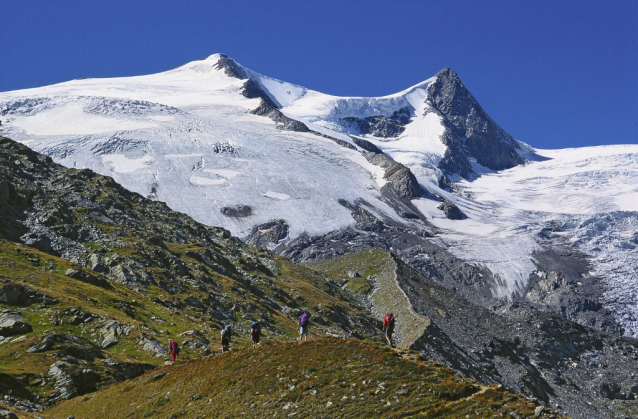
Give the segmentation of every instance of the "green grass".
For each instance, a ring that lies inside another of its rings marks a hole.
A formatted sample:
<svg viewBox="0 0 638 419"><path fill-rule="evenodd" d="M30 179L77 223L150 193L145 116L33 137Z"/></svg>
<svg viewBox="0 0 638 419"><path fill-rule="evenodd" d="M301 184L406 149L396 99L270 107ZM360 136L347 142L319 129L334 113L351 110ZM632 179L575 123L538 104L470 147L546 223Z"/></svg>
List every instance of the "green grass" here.
<svg viewBox="0 0 638 419"><path fill-rule="evenodd" d="M116 418L171 417L175 415L192 418L281 417L319 418L406 417L439 418L492 417L513 412L522 417L532 417L536 405L530 400L495 387L487 387L459 376L440 364L423 360L416 352L395 350L382 345L363 341L326 338L307 342L272 345L255 350L245 349L159 368L135 379L105 388L91 395L62 402L43 413L55 418L65 418L72 414L79 418Z"/></svg>

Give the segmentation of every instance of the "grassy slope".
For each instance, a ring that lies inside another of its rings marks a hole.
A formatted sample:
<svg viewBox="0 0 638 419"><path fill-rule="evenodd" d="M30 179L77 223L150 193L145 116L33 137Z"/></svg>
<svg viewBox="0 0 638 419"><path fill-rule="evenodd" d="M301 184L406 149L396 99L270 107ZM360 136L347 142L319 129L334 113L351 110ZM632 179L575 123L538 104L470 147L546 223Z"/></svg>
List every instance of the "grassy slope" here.
<svg viewBox="0 0 638 419"><path fill-rule="evenodd" d="M169 295L154 287L147 287L148 295L139 294L118 283L109 280L107 288L85 283L63 274L70 268L82 271L82 267L22 245L0 239L0 285L11 283L26 285L57 300L57 304L47 306L36 304L26 307L14 307L0 304L0 308L21 312L25 322L33 327L33 333L10 337L0 345L0 372L16 379L42 403L54 390L53 383L47 380L48 369L56 360L63 359L66 354L59 346L40 353L27 353L26 349L41 341L44 336L55 333L79 336L99 345L104 337L94 329L106 321L115 320L132 328L131 333L119 337L119 343L104 351L105 357L121 362L143 362L159 366L169 358L158 357L152 352L142 350L139 343L141 338L155 339L166 346L169 339L176 339L181 342L190 336L180 336L180 334L194 329L211 342L205 346L214 352L218 350L218 329L220 322L204 317L202 311L179 303L184 295L197 295L202 292L186 284L186 292ZM341 311L354 317L342 316L348 322L354 322L366 315L337 296L330 295L324 279L282 258L278 258L280 275L266 279L271 283L265 290L277 290L279 299L299 297L298 305L314 313ZM261 313L265 342L291 340L297 337L295 320L280 311L271 310L250 292L240 296L242 286L235 279L217 275L219 286L231 295L231 299L253 307L255 318ZM85 324L74 325L70 323L72 316L63 313L73 308L102 317ZM331 327L336 323L324 317L325 324L317 324L312 330L312 334L322 336L330 332L339 333L341 329ZM249 347L249 336L236 330L233 345L237 347ZM202 357L202 350L183 347L181 359ZM251 319L239 317L237 324L248 326ZM161 302L174 301L180 309L157 302L157 297ZM104 380L99 386L113 382L113 378ZM122 311L122 307L129 307L129 315ZM83 366L94 368L98 362ZM158 324L157 318L165 320ZM60 324L53 323L56 318Z"/></svg>
<svg viewBox="0 0 638 419"><path fill-rule="evenodd" d="M107 387L93 394L64 401L43 413L55 418L66 418L70 415L80 418L141 418L148 417L183 418L278 417L322 418L403 417L475 418L502 417L513 411L519 417L533 417L536 406L532 401L495 387L486 387L454 374L442 365L422 360L418 353L392 349L381 344L355 340L326 338L307 342L272 345L255 350L247 349L180 363L154 370L132 380ZM550 412L545 411L541 417L554 417Z"/></svg>

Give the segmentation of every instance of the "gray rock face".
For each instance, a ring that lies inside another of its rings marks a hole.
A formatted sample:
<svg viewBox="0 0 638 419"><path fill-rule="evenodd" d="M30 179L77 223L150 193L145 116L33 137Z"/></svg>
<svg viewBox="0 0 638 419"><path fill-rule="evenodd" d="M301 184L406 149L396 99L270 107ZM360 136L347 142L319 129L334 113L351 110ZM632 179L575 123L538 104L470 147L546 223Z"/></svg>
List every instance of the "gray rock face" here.
<svg viewBox="0 0 638 419"><path fill-rule="evenodd" d="M66 276L73 278L85 283L97 286L102 288L109 289L113 289L112 285L105 279L103 278L81 270L71 269L70 267L65 273ZM94 265L99 268L100 264Z"/></svg>
<svg viewBox="0 0 638 419"><path fill-rule="evenodd" d="M163 357L167 355L167 349L162 345L154 338L142 337L139 343L143 350L154 353L156 357Z"/></svg>
<svg viewBox="0 0 638 419"><path fill-rule="evenodd" d="M18 416L12 412L7 410L0 410L0 419L18 419Z"/></svg>
<svg viewBox="0 0 638 419"><path fill-rule="evenodd" d="M252 215L252 208L247 205L239 205L232 207L224 207L220 209L221 213L226 216L231 217L235 217L239 218L246 217Z"/></svg>
<svg viewBox="0 0 638 419"><path fill-rule="evenodd" d="M446 201L437 208L440 209L444 212L447 218L453 220L461 220L467 218L459 208L455 205L448 201Z"/></svg>
<svg viewBox="0 0 638 419"><path fill-rule="evenodd" d="M223 69L228 77L233 77L239 79L244 79L248 78L248 77L242 67L238 64L231 58L224 54L221 54L218 62L212 67L218 70Z"/></svg>
<svg viewBox="0 0 638 419"><path fill-rule="evenodd" d="M410 116L410 111L406 106L394 112L389 118L381 115L377 116L370 116L362 119L360 118L348 117L339 119L340 124L349 128L355 128L359 134L365 135L369 134L376 137L389 138L399 136L405 129L405 125L409 122Z"/></svg>
<svg viewBox="0 0 638 419"><path fill-rule="evenodd" d="M39 353L56 350L59 356L65 356L86 361L92 361L96 359L104 358L104 355L100 348L86 339L77 336L64 334L54 334L43 337L39 342L27 349L28 353Z"/></svg>
<svg viewBox="0 0 638 419"><path fill-rule="evenodd" d="M384 178L388 183L382 188L391 189L394 194L399 197L405 199L412 199L421 197L425 193L419 184L416 178L410 170L402 164L395 161L386 155L381 153L367 152L364 155L369 162L377 166L382 167L385 171Z"/></svg>
<svg viewBox="0 0 638 419"><path fill-rule="evenodd" d="M90 256L88 265L90 269L96 272L103 273L104 273L108 272L108 268L104 265L103 261L102 256L99 255L94 253Z"/></svg>
<svg viewBox="0 0 638 419"><path fill-rule="evenodd" d="M276 245L281 241L288 237L289 227L285 220L275 220L254 227L250 235L245 240L246 243L266 248L269 246Z"/></svg>
<svg viewBox="0 0 638 419"><path fill-rule="evenodd" d="M500 170L513 167L526 161L517 153L520 148L516 141L490 118L466 88L453 70L446 68L438 73L436 81L428 87L428 100L433 108L443 117L446 128L442 141L449 149L446 153L440 167L447 173L457 173L466 178L474 174L469 160L474 159L481 165L494 170Z"/></svg>
<svg viewBox="0 0 638 419"><path fill-rule="evenodd" d="M21 313L17 312L6 311L0 315L0 336L6 337L24 334L32 332L32 327L28 324L22 321L22 317Z"/></svg>
<svg viewBox="0 0 638 419"><path fill-rule="evenodd" d="M531 310L528 303L516 303L508 310L498 314L459 298L454 292L439 286L396 259L397 266L397 280L417 313L431 320L423 335L410 346L429 358L445 363L456 370L485 383L498 383L513 391L537 398L545 404L561 404L560 412L570 417L587 419L613 417L616 407L613 400L633 400L632 386L635 381L633 373L638 366L638 340L613 336L572 322L557 314Z"/></svg>
<svg viewBox="0 0 638 419"><path fill-rule="evenodd" d="M47 295L40 291L37 291L27 286L19 284L5 284L0 287L0 303L6 304L11 306L26 307L36 303L48 305L56 304L57 302L54 298Z"/></svg>
<svg viewBox="0 0 638 419"><path fill-rule="evenodd" d="M310 132L310 129L303 123L285 116L279 109L278 105L273 100L261 87L257 82L250 78L244 85L242 92L242 95L248 98L257 98L261 99L260 106L249 113L251 113L256 115L268 117L277 123L278 128L291 131L304 132Z"/></svg>
<svg viewBox="0 0 638 419"><path fill-rule="evenodd" d="M48 374L51 381L53 381L56 390L55 395L50 399L53 401L61 400L70 398L97 390L98 383L101 381L101 376L89 368L80 369L71 363L66 361L58 361L51 365Z"/></svg>
<svg viewBox="0 0 638 419"><path fill-rule="evenodd" d="M130 327L119 322L115 320L112 320L99 330L102 335L104 339L100 345L102 349L105 349L115 345L115 344L119 343L119 337L124 335L128 335L131 331Z"/></svg>
<svg viewBox="0 0 638 419"><path fill-rule="evenodd" d="M360 147L366 151L379 154L384 154L382 150L372 143L364 139L354 136L351 135L350 137L356 145Z"/></svg>

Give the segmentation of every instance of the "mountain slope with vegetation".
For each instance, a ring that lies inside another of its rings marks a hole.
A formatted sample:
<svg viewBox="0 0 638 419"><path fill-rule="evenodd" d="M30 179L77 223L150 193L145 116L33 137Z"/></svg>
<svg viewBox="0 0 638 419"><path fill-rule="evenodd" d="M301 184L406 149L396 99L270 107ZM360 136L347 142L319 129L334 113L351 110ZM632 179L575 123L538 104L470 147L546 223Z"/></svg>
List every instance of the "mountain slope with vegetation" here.
<svg viewBox="0 0 638 419"><path fill-rule="evenodd" d="M185 358L207 355L218 350L219 331L223 324L235 329L235 345L240 347L249 345L248 328L253 320L260 320L265 338L277 341L288 340L297 337L296 318L304 310L314 319L312 333L319 336L331 335L381 339L377 324L356 301L355 297L331 281L268 251L244 244L224 230L199 224L183 214L172 211L163 203L151 201L123 188L111 179L86 170L67 169L9 139L0 138L0 307L1 360L0 391L8 403L32 409L137 375L167 361L168 339L177 339L184 347Z"/></svg>
<svg viewBox="0 0 638 419"><path fill-rule="evenodd" d="M65 401L44 412L54 418L66 418L72 415L78 418L210 417L221 418L248 417L352 418L375 417L453 418L530 417L555 418L559 416L526 398L506 391L495 386L489 387L459 376L440 364L423 360L416 352L391 349L386 345L354 340L327 338L307 342L270 345L256 350L246 349L163 367L126 382L108 387L94 394Z"/></svg>

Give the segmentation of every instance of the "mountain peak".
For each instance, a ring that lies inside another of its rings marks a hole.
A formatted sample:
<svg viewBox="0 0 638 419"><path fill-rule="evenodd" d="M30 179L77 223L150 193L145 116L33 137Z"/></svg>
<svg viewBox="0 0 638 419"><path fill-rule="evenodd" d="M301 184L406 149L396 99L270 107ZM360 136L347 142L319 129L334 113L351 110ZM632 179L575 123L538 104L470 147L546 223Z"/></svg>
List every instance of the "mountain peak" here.
<svg viewBox="0 0 638 419"><path fill-rule="evenodd" d="M215 54L209 57L214 57L218 58L217 62L214 66L215 69L219 70L223 69L228 76L240 79L245 79L249 78L246 72L243 67L234 60L228 56L224 54Z"/></svg>

